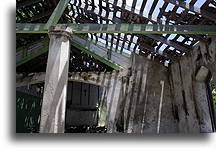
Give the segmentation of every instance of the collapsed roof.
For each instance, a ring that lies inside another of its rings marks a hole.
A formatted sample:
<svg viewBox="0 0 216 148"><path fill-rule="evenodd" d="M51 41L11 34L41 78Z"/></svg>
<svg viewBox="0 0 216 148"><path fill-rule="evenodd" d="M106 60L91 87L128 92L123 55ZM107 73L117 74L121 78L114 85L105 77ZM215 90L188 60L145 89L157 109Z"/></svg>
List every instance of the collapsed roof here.
<svg viewBox="0 0 216 148"><path fill-rule="evenodd" d="M150 24L187 25L209 25L214 26L215 24L216 0L126 0L70 0L65 9L58 23L65 24L71 23L76 24ZM133 52L144 56L156 61L163 63L169 63L179 57L184 55L199 41L207 41L207 34L146 34L124 33L88 33L86 34L76 34L81 38L92 42L97 45L103 44L108 50L114 51L124 55L129 55ZM58 4L60 0L33 0L29 1L25 0L17 0L16 21L18 23L46 23L49 19L52 13ZM17 34L17 49L47 36L43 34L37 36L33 36L30 34ZM112 61L112 52L107 58Z"/></svg>

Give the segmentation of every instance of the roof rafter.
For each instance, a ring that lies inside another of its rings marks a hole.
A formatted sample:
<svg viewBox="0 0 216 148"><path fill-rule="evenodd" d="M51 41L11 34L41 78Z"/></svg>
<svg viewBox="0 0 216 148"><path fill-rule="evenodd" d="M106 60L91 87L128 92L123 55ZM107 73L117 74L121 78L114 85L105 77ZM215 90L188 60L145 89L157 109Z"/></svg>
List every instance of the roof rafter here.
<svg viewBox="0 0 216 148"><path fill-rule="evenodd" d="M195 13L199 15L201 15L206 18L211 19L209 20L215 21L216 17L216 15L213 13L211 13L205 10L195 7L194 6L189 4L190 3L182 2L180 3L179 1L175 0L164 0L164 1L172 4L186 9Z"/></svg>
<svg viewBox="0 0 216 148"><path fill-rule="evenodd" d="M117 70L119 70L127 67L130 61L129 59L129 55L128 57L118 53L114 52L112 54L111 60L108 60L107 51L107 49L92 42L86 40L78 36L74 35L73 36L73 37L70 42L71 42L72 45L88 54L92 56L96 59ZM21 56L19 57L21 58L17 57L17 65L15 66L20 66L20 65L25 63L33 59L34 58L39 56L43 54L48 51L48 38L44 38L42 42L42 46L32 46L20 48L17 49L17 55ZM27 54L30 49L32 51L28 54Z"/></svg>
<svg viewBox="0 0 216 148"><path fill-rule="evenodd" d="M45 27L47 30L50 26L55 25L57 24L65 9L68 5L68 2L71 0L60 0L58 4L54 10L52 14L47 22L45 26Z"/></svg>

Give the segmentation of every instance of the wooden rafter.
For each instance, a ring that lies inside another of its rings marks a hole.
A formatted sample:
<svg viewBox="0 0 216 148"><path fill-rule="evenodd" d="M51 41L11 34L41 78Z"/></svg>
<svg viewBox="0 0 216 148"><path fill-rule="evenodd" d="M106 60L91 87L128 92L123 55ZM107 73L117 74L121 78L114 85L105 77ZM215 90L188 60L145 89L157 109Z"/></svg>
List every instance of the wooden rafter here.
<svg viewBox="0 0 216 148"><path fill-rule="evenodd" d="M203 9L197 8L192 5L189 4L185 2L181 2L174 0L163 0L174 5L184 8L197 14L209 19L213 21L215 21L216 17L216 16L215 14Z"/></svg>

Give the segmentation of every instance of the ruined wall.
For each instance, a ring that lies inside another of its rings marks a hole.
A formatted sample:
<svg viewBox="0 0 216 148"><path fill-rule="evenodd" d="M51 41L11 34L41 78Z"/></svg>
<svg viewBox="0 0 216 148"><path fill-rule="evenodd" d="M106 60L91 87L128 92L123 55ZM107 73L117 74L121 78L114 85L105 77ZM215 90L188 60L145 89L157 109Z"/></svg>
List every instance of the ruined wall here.
<svg viewBox="0 0 216 148"><path fill-rule="evenodd" d="M212 109L211 102L212 100L208 82L212 71L212 66L214 59L213 55L214 44L214 40L209 40L209 43L200 43L193 48L192 52L186 55L174 62L168 67L137 55L133 55L131 67L128 71L123 71L119 73L121 77L117 79L109 86L109 90L107 98L108 118L108 132L111 133L119 132L132 133L189 133L212 132L213 130Z"/></svg>
<svg viewBox="0 0 216 148"><path fill-rule="evenodd" d="M114 112L108 114L108 132L115 132L138 133L149 133L170 132L168 133L176 132L177 127L172 110L172 99L170 91L170 87L168 73L169 73L168 68L156 62L147 59L141 56L137 55L133 55L132 62L132 69L127 72L122 78L120 84L118 85L119 93L119 98L108 105L112 106L114 105L118 107L115 113L111 108L108 112ZM112 120L110 116L114 116Z"/></svg>
<svg viewBox="0 0 216 148"><path fill-rule="evenodd" d="M209 81L211 76L213 72L212 68L214 61L214 56L213 51L215 47L214 38L212 41L210 38L208 43L199 43L194 47L192 52L188 55L184 56L179 60L170 65L170 72L171 92L174 97L173 101L174 101L175 106L174 106L176 113L178 124L178 132L213 132L212 117L215 117L212 113L213 105L211 93L209 86Z"/></svg>

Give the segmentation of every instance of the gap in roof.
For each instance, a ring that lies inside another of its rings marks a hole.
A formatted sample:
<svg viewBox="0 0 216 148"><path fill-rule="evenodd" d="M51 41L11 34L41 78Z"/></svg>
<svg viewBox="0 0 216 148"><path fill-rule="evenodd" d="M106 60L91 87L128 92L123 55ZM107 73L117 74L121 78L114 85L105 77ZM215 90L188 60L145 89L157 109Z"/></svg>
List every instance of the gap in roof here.
<svg viewBox="0 0 216 148"><path fill-rule="evenodd" d="M185 38L182 36L180 36L177 40L177 41L182 42Z"/></svg>
<svg viewBox="0 0 216 148"><path fill-rule="evenodd" d="M148 0L144 9L145 9L145 10L148 14L154 1L152 0Z"/></svg>
<svg viewBox="0 0 216 148"><path fill-rule="evenodd" d="M168 40L170 40L174 39L177 34L170 34L168 38Z"/></svg>
<svg viewBox="0 0 216 148"><path fill-rule="evenodd" d="M159 54L163 54L164 49L169 45L163 44L159 49L159 51L158 49Z"/></svg>
<svg viewBox="0 0 216 148"><path fill-rule="evenodd" d="M142 0L137 0L135 8L140 11L142 3Z"/></svg>
<svg viewBox="0 0 216 148"><path fill-rule="evenodd" d="M175 6L173 4L169 3L165 10L165 12L167 12L173 10L173 9Z"/></svg>
<svg viewBox="0 0 216 148"><path fill-rule="evenodd" d="M197 0L197 1L194 5L195 8L199 8L207 1L203 0Z"/></svg>
<svg viewBox="0 0 216 148"><path fill-rule="evenodd" d="M154 10L152 15L158 17L160 11L160 7L161 9L164 3L164 1L163 0L159 0Z"/></svg>
<svg viewBox="0 0 216 148"><path fill-rule="evenodd" d="M210 7L216 8L213 4L210 3L209 6Z"/></svg>
<svg viewBox="0 0 216 148"><path fill-rule="evenodd" d="M179 7L176 12L179 14L183 12L185 9L184 9L180 7Z"/></svg>
<svg viewBox="0 0 216 148"><path fill-rule="evenodd" d="M190 0L185 0L186 3L190 3L192 1Z"/></svg>
<svg viewBox="0 0 216 148"><path fill-rule="evenodd" d="M126 5L129 5L127 6L132 7L133 0L126 0Z"/></svg>

